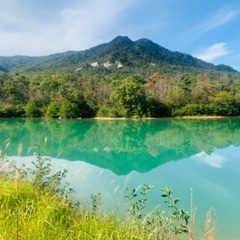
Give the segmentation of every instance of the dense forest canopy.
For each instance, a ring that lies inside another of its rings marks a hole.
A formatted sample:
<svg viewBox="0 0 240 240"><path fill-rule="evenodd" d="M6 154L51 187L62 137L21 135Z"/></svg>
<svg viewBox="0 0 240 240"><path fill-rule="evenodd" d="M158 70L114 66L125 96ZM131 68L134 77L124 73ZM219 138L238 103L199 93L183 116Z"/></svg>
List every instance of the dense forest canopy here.
<svg viewBox="0 0 240 240"><path fill-rule="evenodd" d="M22 117L79 118L99 116L104 117L151 117L197 115L214 115L233 116L240 115L240 74L229 66L221 65L215 66L186 54L170 51L146 39L141 39L135 42L126 37L118 37L109 43L103 44L81 52L69 52L42 57L26 57L22 56L10 57L0 57L0 117Z"/></svg>

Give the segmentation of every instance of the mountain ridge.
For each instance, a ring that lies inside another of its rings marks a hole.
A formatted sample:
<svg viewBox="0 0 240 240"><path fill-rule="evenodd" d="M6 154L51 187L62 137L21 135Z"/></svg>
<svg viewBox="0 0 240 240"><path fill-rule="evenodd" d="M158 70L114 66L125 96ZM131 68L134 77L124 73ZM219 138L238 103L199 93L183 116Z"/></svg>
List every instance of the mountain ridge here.
<svg viewBox="0 0 240 240"><path fill-rule="evenodd" d="M103 43L85 50L79 51L67 51L65 52L52 54L45 56L34 57L17 55L19 56L4 57L0 56L0 71L7 72L22 69L28 71L34 71L49 70L64 68L81 69L85 67L94 67L103 66L106 68L116 65L115 63L121 64L121 67L125 67L129 68L146 66L147 69L151 63L153 66L166 65L193 68L201 70L210 70L230 72L238 72L230 66L224 64L216 65L209 63L185 53L182 53L178 51L171 51L146 38L143 38L133 41L126 36L116 36L114 39L107 43ZM90 65L94 63L96 65Z"/></svg>

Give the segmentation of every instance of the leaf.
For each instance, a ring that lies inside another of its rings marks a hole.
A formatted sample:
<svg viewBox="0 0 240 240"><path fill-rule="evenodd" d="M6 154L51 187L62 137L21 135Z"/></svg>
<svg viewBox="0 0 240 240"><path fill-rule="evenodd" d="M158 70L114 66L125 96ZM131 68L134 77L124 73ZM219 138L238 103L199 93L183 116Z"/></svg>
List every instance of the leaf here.
<svg viewBox="0 0 240 240"><path fill-rule="evenodd" d="M178 198L174 199L174 205L178 203L180 200L181 199Z"/></svg>
<svg viewBox="0 0 240 240"><path fill-rule="evenodd" d="M170 195L164 194L162 194L161 197L165 198L169 196Z"/></svg>

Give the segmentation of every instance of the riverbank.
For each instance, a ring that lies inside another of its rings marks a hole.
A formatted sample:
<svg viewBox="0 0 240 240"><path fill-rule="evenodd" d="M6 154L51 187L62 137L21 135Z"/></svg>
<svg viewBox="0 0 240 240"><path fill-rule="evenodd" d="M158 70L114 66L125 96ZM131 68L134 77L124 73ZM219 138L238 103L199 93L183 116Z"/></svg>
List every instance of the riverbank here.
<svg viewBox="0 0 240 240"><path fill-rule="evenodd" d="M198 115L199 116L184 116L166 117L156 118L150 117L152 118L125 118L107 117L99 117L89 118L87 119L100 120L162 120L179 119L240 119L240 116L210 116L206 115L202 116Z"/></svg>
<svg viewBox="0 0 240 240"><path fill-rule="evenodd" d="M102 215L98 213L96 209L90 210L86 210L70 203L70 199L66 197L62 197L56 193L54 194L48 191L41 191L34 188L32 184L28 182L20 182L17 184L8 179L0 178L0 200L1 204L0 209L0 239L4 240L15 239L29 239L33 240L37 239L48 240L56 239L60 240L75 239L79 239L83 240L88 239L140 239L150 239L147 235L144 230L137 228L137 225L127 223L126 221L121 222L111 215Z"/></svg>
<svg viewBox="0 0 240 240"><path fill-rule="evenodd" d="M102 214L99 209L98 196L92 196L92 209L87 209L80 205L72 205L71 198L63 197L57 193L53 193L50 191L42 191L33 186L30 182L18 180L13 181L2 177L0 179L0 237L2 240L17 239L29 239L33 240L37 239L48 240L56 239L60 240L77 239L85 240L96 239L102 240L129 239L143 240L160 239L170 239L168 240L185 239L194 240L194 229L189 224L188 232L174 232L174 229L179 230L180 218L174 222L168 223L162 218L162 222L158 222L156 217L149 222L150 218L146 217L142 219L128 217L124 219L120 218L112 214ZM210 226L206 226L205 235L204 240L213 240Z"/></svg>

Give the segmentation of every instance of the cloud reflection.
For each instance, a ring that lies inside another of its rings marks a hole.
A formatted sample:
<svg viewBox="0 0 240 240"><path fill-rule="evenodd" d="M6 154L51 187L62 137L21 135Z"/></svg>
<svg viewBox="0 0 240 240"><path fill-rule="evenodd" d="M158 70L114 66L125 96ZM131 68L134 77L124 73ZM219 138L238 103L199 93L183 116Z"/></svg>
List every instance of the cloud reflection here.
<svg viewBox="0 0 240 240"><path fill-rule="evenodd" d="M224 163L226 163L227 159L226 157L220 155L215 153L209 154L208 154L204 151L200 153L195 155L196 156L198 161L202 163L204 163L209 166L214 168L218 168L220 169L224 167Z"/></svg>

